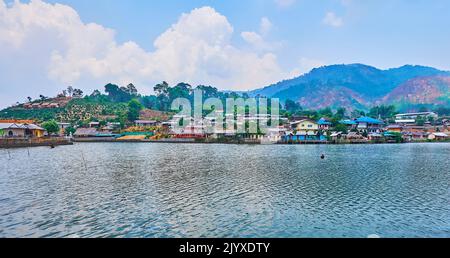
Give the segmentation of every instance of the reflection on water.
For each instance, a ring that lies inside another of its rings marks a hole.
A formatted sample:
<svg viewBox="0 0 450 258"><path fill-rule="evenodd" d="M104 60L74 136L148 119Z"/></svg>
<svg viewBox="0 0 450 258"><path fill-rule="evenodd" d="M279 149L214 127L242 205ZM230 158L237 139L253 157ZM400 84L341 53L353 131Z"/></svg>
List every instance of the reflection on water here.
<svg viewBox="0 0 450 258"><path fill-rule="evenodd" d="M450 237L450 144L358 145L284 145L268 146L126 143L84 143L50 149L45 147L28 149L0 150L0 237L250 237L364 237L375 234L385 237ZM326 154L326 160L319 159L322 153Z"/></svg>

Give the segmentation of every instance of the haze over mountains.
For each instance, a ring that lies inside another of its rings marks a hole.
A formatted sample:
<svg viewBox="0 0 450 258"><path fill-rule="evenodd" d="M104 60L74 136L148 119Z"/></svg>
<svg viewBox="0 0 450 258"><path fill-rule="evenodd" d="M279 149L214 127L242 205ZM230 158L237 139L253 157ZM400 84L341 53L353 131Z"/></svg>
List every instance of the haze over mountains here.
<svg viewBox="0 0 450 258"><path fill-rule="evenodd" d="M402 109L413 109L420 106L450 105L450 72L436 69L431 67L406 65L398 68L383 70L362 64L351 64L347 65L331 65L314 69L310 72L299 77L284 81L259 89L248 92L250 96L262 96L279 98L283 101L289 99L299 102L303 107L315 109L329 107L344 107L348 109L365 109L374 105L387 104L393 104Z"/></svg>

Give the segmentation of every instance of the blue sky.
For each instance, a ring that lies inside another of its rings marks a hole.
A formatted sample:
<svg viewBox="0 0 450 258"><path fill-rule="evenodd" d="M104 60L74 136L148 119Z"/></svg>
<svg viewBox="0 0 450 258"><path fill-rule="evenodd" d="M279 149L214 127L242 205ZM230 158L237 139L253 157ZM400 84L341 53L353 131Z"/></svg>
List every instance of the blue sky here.
<svg viewBox="0 0 450 258"><path fill-rule="evenodd" d="M152 44L155 38L176 22L181 13L186 13L197 7L210 6L226 16L236 31L248 31L257 28L262 17L268 17L275 27L270 36L271 40L284 41L285 47L279 50L283 57L282 61L287 66L296 64L295 56L307 56L329 63L343 63L362 62L383 68L401 65L407 63L416 63L450 69L449 59L450 55L450 3L446 0L347 0L321 0L317 1L293 0L291 5L280 7L275 0L211 0L207 1L183 0L150 1L144 0L64 0L47 2L66 4L76 8L84 22L95 22L117 30L119 41L134 40L147 50L152 50ZM327 12L333 12L343 19L343 25L338 28L323 25L323 18ZM235 39L238 44L242 43L237 33Z"/></svg>
<svg viewBox="0 0 450 258"><path fill-rule="evenodd" d="M0 61L0 106L8 105L29 95L33 97L39 94L52 95L68 85L73 85L88 92L109 82L124 84L129 81L135 83L142 92L150 93L153 84L161 80L166 80L173 84L179 81L185 81L194 84L210 84L222 89L244 90L258 88L277 81L299 75L317 66L340 63L362 63L382 68L396 67L406 64L419 64L450 70L450 1L444 0L325 0L319 1L297 0L167 0L163 1L153 0L42 0L17 2L0 0ZM30 74L24 78L23 73Z"/></svg>

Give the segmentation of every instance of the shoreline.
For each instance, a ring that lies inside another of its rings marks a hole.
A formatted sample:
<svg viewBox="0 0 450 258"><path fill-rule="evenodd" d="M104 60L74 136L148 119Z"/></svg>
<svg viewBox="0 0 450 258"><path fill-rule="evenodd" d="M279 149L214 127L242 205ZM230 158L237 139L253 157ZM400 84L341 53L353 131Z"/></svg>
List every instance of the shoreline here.
<svg viewBox="0 0 450 258"><path fill-rule="evenodd" d="M422 143L450 143L450 141L419 141L397 142L383 142L361 141L347 142L325 141L307 141L285 142L281 142L263 143L259 141L249 141L241 140L227 141L207 140L209 141L194 139L174 139L152 140L148 139L140 140L126 140L104 139L91 139L73 139L74 143L136 143L174 143L181 144L179 143L187 144L185 143L198 144L224 144L247 145L349 145L362 144L366 145L395 144Z"/></svg>
<svg viewBox="0 0 450 258"><path fill-rule="evenodd" d="M398 142L372 142L368 141L346 142L316 141L281 142L266 143L262 143L258 141L207 141L195 139L176 139L154 140L144 139L146 140L120 140L100 138L102 139L85 138L85 139L80 138L70 140L66 139L62 140L55 140L47 139L44 141L35 141L35 142L23 139L24 140L13 139L15 140L5 144L4 142L0 141L0 149L26 148L33 147L54 147L59 146L74 145L74 143L162 143L185 144L212 144L235 145L264 145L268 146L279 145L373 145L394 144L398 144L435 143L450 143L450 141L415 141L396 143Z"/></svg>
<svg viewBox="0 0 450 258"><path fill-rule="evenodd" d="M69 139L61 138L46 138L26 139L22 139L14 138L12 139L0 139L0 149L24 148L35 147L41 147L45 146L49 147L53 147L65 145L73 145L73 141Z"/></svg>

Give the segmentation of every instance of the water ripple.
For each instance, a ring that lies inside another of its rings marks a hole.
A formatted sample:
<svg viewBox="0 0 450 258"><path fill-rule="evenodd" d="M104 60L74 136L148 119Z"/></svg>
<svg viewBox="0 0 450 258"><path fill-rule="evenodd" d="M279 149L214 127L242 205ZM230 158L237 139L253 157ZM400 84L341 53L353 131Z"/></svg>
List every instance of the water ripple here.
<svg viewBox="0 0 450 258"><path fill-rule="evenodd" d="M450 144L361 145L323 146L294 145L272 146L120 143L85 143L51 149L46 147L29 149L29 156L26 149L11 150L9 155L0 155L0 237L271 237L364 237L375 234L385 237L450 237L450 158ZM327 154L325 161L319 158L322 153Z"/></svg>

